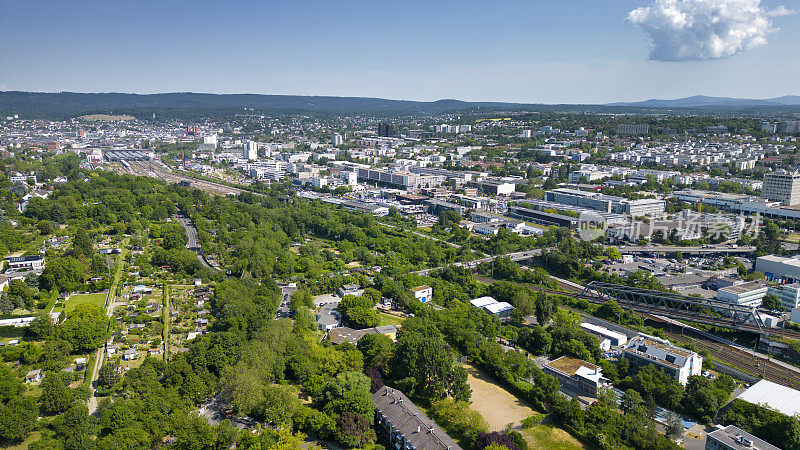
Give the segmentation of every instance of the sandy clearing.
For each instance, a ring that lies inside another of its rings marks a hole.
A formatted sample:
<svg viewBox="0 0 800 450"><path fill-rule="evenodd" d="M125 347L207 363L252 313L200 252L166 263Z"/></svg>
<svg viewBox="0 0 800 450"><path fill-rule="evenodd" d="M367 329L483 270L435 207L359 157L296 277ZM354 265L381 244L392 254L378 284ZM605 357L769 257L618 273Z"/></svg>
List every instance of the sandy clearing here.
<svg viewBox="0 0 800 450"><path fill-rule="evenodd" d="M519 425L521 421L536 412L516 397L493 381L473 366L464 364L464 368L468 371L468 384L472 390L471 403L470 407L480 413L488 423L491 431L500 431L505 429L507 424L511 423L515 426Z"/></svg>

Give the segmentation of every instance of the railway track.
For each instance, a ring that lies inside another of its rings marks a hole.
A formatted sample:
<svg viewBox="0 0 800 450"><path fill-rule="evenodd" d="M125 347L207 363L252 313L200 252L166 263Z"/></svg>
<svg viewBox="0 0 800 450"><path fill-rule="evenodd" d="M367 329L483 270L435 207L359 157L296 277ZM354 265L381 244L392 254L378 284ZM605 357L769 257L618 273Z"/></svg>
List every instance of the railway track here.
<svg viewBox="0 0 800 450"><path fill-rule="evenodd" d="M747 373L757 378L761 376L768 380L791 388L800 389L800 369L796 370L785 367L766 357L746 351L738 347L722 343L700 336L688 336L667 330L661 327L668 337L679 342L694 344L699 349L704 349L715 359L731 367ZM583 287L562 282L557 280L559 289L539 288L548 293L563 295L575 298L582 298L594 303L602 303L596 299L583 295ZM671 325L671 324L658 317L643 311L635 311L648 321ZM483 282L490 283L497 280L477 275L476 279ZM531 287L524 284L514 283L522 286ZM692 321L690 316L686 319Z"/></svg>

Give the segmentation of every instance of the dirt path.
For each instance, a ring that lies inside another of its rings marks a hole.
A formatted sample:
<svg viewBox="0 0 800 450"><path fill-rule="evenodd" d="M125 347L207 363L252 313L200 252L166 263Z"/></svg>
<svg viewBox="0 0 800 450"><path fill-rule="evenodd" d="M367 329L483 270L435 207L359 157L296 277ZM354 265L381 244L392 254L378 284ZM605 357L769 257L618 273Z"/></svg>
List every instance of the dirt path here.
<svg viewBox="0 0 800 450"><path fill-rule="evenodd" d="M470 365L463 365L468 373L468 383L472 391L470 407L480 413L488 423L491 431L499 431L504 430L507 424L511 423L517 427L523 419L535 414L535 411L474 367Z"/></svg>

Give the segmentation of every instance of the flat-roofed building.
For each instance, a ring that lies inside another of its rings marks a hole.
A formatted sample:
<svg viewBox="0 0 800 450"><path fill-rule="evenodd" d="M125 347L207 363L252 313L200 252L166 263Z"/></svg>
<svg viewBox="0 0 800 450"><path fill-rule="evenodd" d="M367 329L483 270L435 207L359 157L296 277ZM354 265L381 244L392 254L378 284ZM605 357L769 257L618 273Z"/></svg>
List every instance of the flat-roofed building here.
<svg viewBox="0 0 800 450"><path fill-rule="evenodd" d="M510 304L506 302L498 302L484 306L484 310L500 319L508 319L515 308Z"/></svg>
<svg viewBox="0 0 800 450"><path fill-rule="evenodd" d="M752 307L760 306L763 298L767 293L768 288L763 282L757 281L734 285L719 289L717 292L717 299L737 305Z"/></svg>
<svg viewBox="0 0 800 450"><path fill-rule="evenodd" d="M425 285L421 285L423 286L418 286L410 289L411 293L413 294L416 299L423 303L426 303L432 299L432 287Z"/></svg>
<svg viewBox="0 0 800 450"><path fill-rule="evenodd" d="M792 257L783 257L776 255L767 255L756 258L755 270L764 274L767 281L777 281L781 283L790 283L800 282L800 257L796 256Z"/></svg>
<svg viewBox="0 0 800 450"><path fill-rule="evenodd" d="M800 391L766 380L760 380L736 398L755 405L764 405L771 409L779 412L788 416L793 416L800 413Z"/></svg>
<svg viewBox="0 0 800 450"><path fill-rule="evenodd" d="M604 327L586 322L581 324L581 328L590 333L602 339L608 339L613 346L624 346L628 341L626 334L615 332Z"/></svg>
<svg viewBox="0 0 800 450"><path fill-rule="evenodd" d="M773 295L778 298L785 310L789 311L800 307L800 283L795 283L772 286L768 286L767 295Z"/></svg>
<svg viewBox="0 0 800 450"><path fill-rule="evenodd" d="M765 173L763 181L762 195L766 200L779 201L784 205L795 205L800 204L800 172L794 171L790 172L783 169L775 170L777 171Z"/></svg>
<svg viewBox="0 0 800 450"><path fill-rule="evenodd" d="M45 257L38 255L34 255L32 256L27 256L7 257L8 265L8 269L12 271L31 271L44 269L45 265Z"/></svg>
<svg viewBox="0 0 800 450"><path fill-rule="evenodd" d="M473 306L478 308L482 308L487 305L494 303L498 303L496 302L498 301L491 297L485 296L484 297L480 297L472 300L470 302Z"/></svg>
<svg viewBox="0 0 800 450"><path fill-rule="evenodd" d="M546 364L543 368L544 372L553 376L559 381L562 387L579 394L591 397L596 397L599 388L610 386L610 381L602 376L602 369L598 366L585 361L567 356L563 356Z"/></svg>
<svg viewBox="0 0 800 450"><path fill-rule="evenodd" d="M670 342L656 337L643 334L639 334L630 340L623 350L625 356L633 366L643 367L647 365L653 365L683 385L687 384L689 376L702 374L702 357L696 353L676 346Z"/></svg>
<svg viewBox="0 0 800 450"><path fill-rule="evenodd" d="M708 434L706 439L705 450L780 450L779 448L742 430L735 426L729 424L729 426L718 429Z"/></svg>

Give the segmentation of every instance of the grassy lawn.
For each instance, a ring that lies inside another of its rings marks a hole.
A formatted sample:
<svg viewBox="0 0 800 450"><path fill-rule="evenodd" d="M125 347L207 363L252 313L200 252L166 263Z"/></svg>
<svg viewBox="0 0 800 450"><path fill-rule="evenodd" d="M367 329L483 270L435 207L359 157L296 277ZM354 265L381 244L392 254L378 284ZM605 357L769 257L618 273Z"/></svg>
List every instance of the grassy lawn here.
<svg viewBox="0 0 800 450"><path fill-rule="evenodd" d="M520 430L528 445L528 448L532 450L576 450L585 448L579 441L562 429L545 424L541 424L534 427Z"/></svg>
<svg viewBox="0 0 800 450"><path fill-rule="evenodd" d="M790 233L784 240L788 242L796 243L800 243L800 234L796 233Z"/></svg>
<svg viewBox="0 0 800 450"><path fill-rule="evenodd" d="M94 304L102 308L104 307L105 297L106 299L106 293L94 293L92 294L79 294L70 296L65 305L65 314L69 313L73 310L79 305L85 303Z"/></svg>
<svg viewBox="0 0 800 450"><path fill-rule="evenodd" d="M380 326L391 325L401 325L404 319L399 317L381 312L380 315Z"/></svg>

